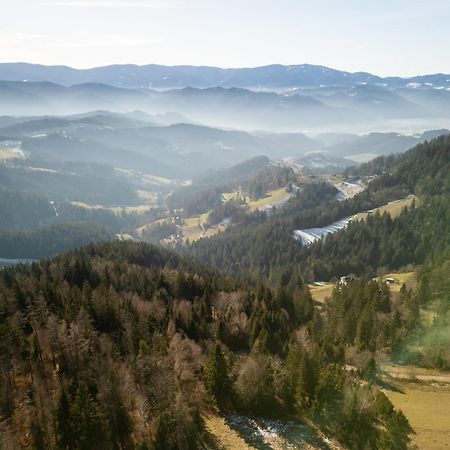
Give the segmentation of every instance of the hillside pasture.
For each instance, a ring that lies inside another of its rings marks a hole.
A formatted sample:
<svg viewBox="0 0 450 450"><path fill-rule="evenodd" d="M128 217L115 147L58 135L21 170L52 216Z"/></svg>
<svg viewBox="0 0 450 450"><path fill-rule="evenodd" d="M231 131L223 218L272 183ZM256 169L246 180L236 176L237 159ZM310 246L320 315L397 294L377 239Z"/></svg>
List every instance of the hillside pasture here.
<svg viewBox="0 0 450 450"><path fill-rule="evenodd" d="M371 211L365 212L360 213L354 216L353 220L358 220L365 219L371 214L378 212L382 214L386 211L393 219L399 216L405 207L410 207L413 201L416 200L416 206L419 206L417 199L418 198L412 195L405 198L393 201Z"/></svg>
<svg viewBox="0 0 450 450"><path fill-rule="evenodd" d="M450 438L450 378L447 383L432 381L425 382L405 380L395 378L392 382L393 390L385 391L395 407L403 411L416 433L414 437L413 442L419 450L441 450L449 448ZM427 375L416 375L416 377L424 376Z"/></svg>

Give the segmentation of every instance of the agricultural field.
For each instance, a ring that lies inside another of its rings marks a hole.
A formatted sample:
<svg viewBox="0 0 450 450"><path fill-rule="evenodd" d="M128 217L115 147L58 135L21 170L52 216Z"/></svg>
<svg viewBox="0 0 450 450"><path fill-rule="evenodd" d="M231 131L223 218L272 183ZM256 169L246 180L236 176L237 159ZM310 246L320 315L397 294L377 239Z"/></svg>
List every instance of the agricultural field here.
<svg viewBox="0 0 450 450"><path fill-rule="evenodd" d="M415 430L414 443L419 450L439 450L448 449L450 444L450 374L443 375L436 371L415 368L391 367L388 371L393 377L387 378L393 389L385 391L396 408L402 410Z"/></svg>

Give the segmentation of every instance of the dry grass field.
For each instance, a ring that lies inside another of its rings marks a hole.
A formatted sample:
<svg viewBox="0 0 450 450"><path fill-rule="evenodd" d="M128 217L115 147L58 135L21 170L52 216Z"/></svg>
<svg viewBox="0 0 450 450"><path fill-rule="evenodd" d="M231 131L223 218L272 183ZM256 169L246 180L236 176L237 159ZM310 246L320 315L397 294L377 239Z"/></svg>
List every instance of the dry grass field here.
<svg viewBox="0 0 450 450"><path fill-rule="evenodd" d="M208 447L217 450L250 450L254 448L247 444L243 438L227 424L224 418L216 415L212 415L210 416L204 417L206 430L208 437L208 442L205 443Z"/></svg>
<svg viewBox="0 0 450 450"><path fill-rule="evenodd" d="M412 381L395 379L393 383L398 391L387 391L388 396L396 408L402 410L416 432L414 442L419 450L442 450L450 448L450 383L424 382L416 382Z"/></svg>
<svg viewBox="0 0 450 450"><path fill-rule="evenodd" d="M255 211L254 210L267 208L268 206L284 200L290 197L290 193L287 192L285 187L269 192L268 196L262 199L257 200L248 202L247 205L251 211Z"/></svg>
<svg viewBox="0 0 450 450"><path fill-rule="evenodd" d="M415 280L415 276L414 272L403 272L401 273L391 273L384 275L380 277L382 280L386 280L386 278L394 278L399 281L399 284L390 284L389 287L391 292L399 292L403 284L405 284L409 287L412 286ZM335 285L333 283L329 283L317 284L313 283L308 285L313 300L322 303L324 302L326 298L330 296L332 292Z"/></svg>
<svg viewBox="0 0 450 450"><path fill-rule="evenodd" d="M203 215L188 218L184 220L182 227L182 231L184 240L189 239L190 242L206 237L211 237L226 228L222 225L217 225L206 227L206 224L208 217L208 213L201 214ZM202 224L205 224L203 227Z"/></svg>
<svg viewBox="0 0 450 450"><path fill-rule="evenodd" d="M389 203L376 209L375 211L379 211L381 215L385 212L390 214L392 218L398 217L403 209L405 207L409 207L412 203L415 198L417 207L418 205L418 199L414 196L409 196L409 197L395 201ZM370 213L364 212L356 215L352 220L359 220L367 218Z"/></svg>
<svg viewBox="0 0 450 450"><path fill-rule="evenodd" d="M330 296L332 292L335 285L331 283L326 283L322 285L320 285L312 284L308 285L311 295L314 301L322 303L324 302L326 298Z"/></svg>
<svg viewBox="0 0 450 450"><path fill-rule="evenodd" d="M384 275L380 277L383 281L387 279L388 278L393 278L399 281L399 284L390 284L389 287L392 293L393 292L399 292L403 284L406 284L407 287L412 287L415 281L415 273L413 272L404 272L400 273L391 273Z"/></svg>

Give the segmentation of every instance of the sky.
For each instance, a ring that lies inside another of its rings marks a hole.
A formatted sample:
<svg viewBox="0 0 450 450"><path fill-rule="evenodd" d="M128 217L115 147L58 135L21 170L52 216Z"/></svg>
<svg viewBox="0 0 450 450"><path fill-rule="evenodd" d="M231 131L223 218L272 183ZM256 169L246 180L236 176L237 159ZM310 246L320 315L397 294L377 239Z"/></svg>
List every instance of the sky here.
<svg viewBox="0 0 450 450"><path fill-rule="evenodd" d="M450 73L450 0L185 0L0 0L0 10L3 21L0 30L0 62L27 62L51 65L68 65L79 68L126 63L175 65L179 64L206 65L225 67L252 67L270 64L317 64L349 71L366 71L383 76L409 76L428 73Z"/></svg>

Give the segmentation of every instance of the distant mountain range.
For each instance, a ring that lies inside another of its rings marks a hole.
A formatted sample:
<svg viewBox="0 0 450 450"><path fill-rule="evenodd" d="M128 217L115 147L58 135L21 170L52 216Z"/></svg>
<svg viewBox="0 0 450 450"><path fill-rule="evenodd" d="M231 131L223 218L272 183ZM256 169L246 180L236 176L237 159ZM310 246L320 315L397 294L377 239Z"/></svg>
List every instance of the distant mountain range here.
<svg viewBox="0 0 450 450"><path fill-rule="evenodd" d="M357 132L380 129L397 129L397 123L402 120L411 130L416 120L427 124L419 128L447 128L450 117L450 91L445 89L418 89L405 87L393 89L375 85L361 85L311 88L280 93L236 88L213 87L203 89L190 87L161 91L149 89L126 89L111 86L107 84L89 83L67 86L49 82L0 81L0 115L61 115L83 113L98 109L121 112L140 111L155 115L154 122L165 124L179 122L200 123L216 127L228 127L248 130L297 131L316 130L333 130Z"/></svg>
<svg viewBox="0 0 450 450"><path fill-rule="evenodd" d="M77 69L65 66L47 66L24 63L1 63L0 68L0 80L37 82L47 81L67 86L86 83L100 83L123 88L140 88L163 89L191 87L199 88L222 87L236 87L261 90L282 90L299 88L348 87L364 84L377 85L390 89L405 88L442 90L450 88L450 74L438 74L424 75L407 78L395 77L381 77L365 72L349 72L337 70L322 66L305 64L297 65L271 65L252 68L232 68L228 69L204 66L168 66L152 64L140 66L136 65L114 65L85 69Z"/></svg>

